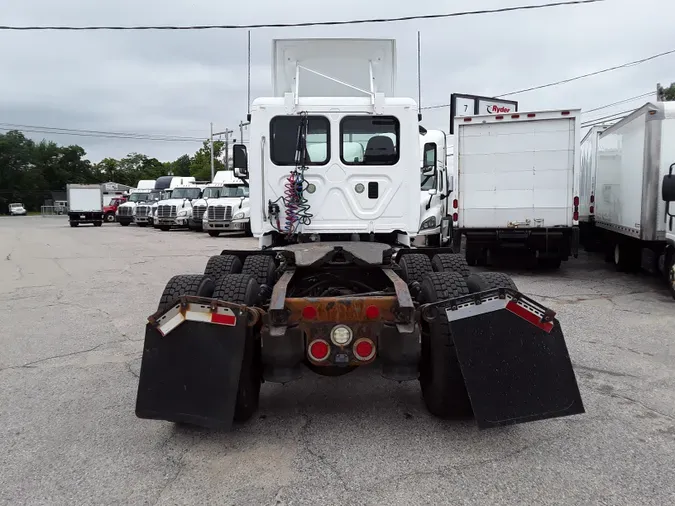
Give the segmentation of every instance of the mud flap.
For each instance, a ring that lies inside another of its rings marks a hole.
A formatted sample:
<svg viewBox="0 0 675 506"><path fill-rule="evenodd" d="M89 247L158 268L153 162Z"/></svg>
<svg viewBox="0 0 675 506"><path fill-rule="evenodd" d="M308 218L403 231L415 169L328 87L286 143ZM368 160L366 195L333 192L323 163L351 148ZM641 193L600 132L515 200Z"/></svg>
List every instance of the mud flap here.
<svg viewBox="0 0 675 506"><path fill-rule="evenodd" d="M187 423L209 428L228 430L232 425L247 331L247 315L237 317L233 311L220 308L219 318L211 321L195 321L185 318L185 312L168 312L164 317L165 327L148 323L146 328L136 407L136 415L141 418Z"/></svg>
<svg viewBox="0 0 675 506"><path fill-rule="evenodd" d="M482 429L585 413L580 393L560 324L550 311L512 291L515 296L507 295L502 288L499 296L485 297L490 300L455 305L446 309L458 359L477 424Z"/></svg>

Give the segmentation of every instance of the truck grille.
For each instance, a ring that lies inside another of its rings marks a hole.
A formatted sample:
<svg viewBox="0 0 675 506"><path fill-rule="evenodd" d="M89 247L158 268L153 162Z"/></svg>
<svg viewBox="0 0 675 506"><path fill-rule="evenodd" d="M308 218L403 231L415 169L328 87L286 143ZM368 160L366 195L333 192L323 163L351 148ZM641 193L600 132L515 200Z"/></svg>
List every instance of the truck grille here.
<svg viewBox="0 0 675 506"><path fill-rule="evenodd" d="M206 210L206 206L196 206L194 207L193 208L193 219L197 221L201 221Z"/></svg>
<svg viewBox="0 0 675 506"><path fill-rule="evenodd" d="M176 206L166 205L159 205L157 209L157 218L169 218L176 217L177 212L176 210Z"/></svg>
<svg viewBox="0 0 675 506"><path fill-rule="evenodd" d="M150 210L150 206L138 206L136 209L136 216L140 217L144 217L148 216Z"/></svg>
<svg viewBox="0 0 675 506"><path fill-rule="evenodd" d="M118 212L120 216L129 216L129 217L133 215L133 208L129 206L125 206L127 207L120 207L118 208Z"/></svg>
<svg viewBox="0 0 675 506"><path fill-rule="evenodd" d="M232 206L209 206L208 211L208 219L218 221L231 221L232 217Z"/></svg>

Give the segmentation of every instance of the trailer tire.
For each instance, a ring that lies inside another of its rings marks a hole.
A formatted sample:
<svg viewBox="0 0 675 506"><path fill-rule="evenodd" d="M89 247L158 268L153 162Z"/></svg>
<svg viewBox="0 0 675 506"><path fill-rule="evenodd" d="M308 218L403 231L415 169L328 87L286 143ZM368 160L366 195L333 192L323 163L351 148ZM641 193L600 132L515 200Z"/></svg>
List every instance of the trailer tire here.
<svg viewBox="0 0 675 506"><path fill-rule="evenodd" d="M122 221L119 222L121 226L129 226L130 222Z"/></svg>
<svg viewBox="0 0 675 506"><path fill-rule="evenodd" d="M518 289L511 277L503 273L495 272L487 272L485 273L478 273L470 275L466 280L470 293L476 293L497 288L509 288L517 291Z"/></svg>
<svg viewBox="0 0 675 506"><path fill-rule="evenodd" d="M259 332L250 326L246 336L246 342L239 380L234 416L234 422L246 422L258 410L261 384L262 380L262 368ZM257 304L260 286L253 276L245 274L228 274L219 280L213 294L213 298L229 302L251 306Z"/></svg>
<svg viewBox="0 0 675 506"><path fill-rule="evenodd" d="M211 257L208 261L203 274L209 277L216 283L222 278L227 275L240 273L242 269L242 264L239 258L233 255L217 255Z"/></svg>
<svg viewBox="0 0 675 506"><path fill-rule="evenodd" d="M268 255L249 255L245 260L241 272L251 276L261 285L273 286L275 281L276 267L273 257Z"/></svg>
<svg viewBox="0 0 675 506"><path fill-rule="evenodd" d="M469 277L470 273L469 266L464 256L457 254L437 254L431 259L433 270L436 272L456 272L460 274L465 278Z"/></svg>
<svg viewBox="0 0 675 506"><path fill-rule="evenodd" d="M76 227L80 224L77 222L71 222L73 221L69 222L70 226L72 227Z"/></svg>
<svg viewBox="0 0 675 506"><path fill-rule="evenodd" d="M414 253L402 256L399 262L401 268L403 280L409 285L415 282L421 283L426 275L435 271L434 270L431 261L428 256L423 254Z"/></svg>
<svg viewBox="0 0 675 506"><path fill-rule="evenodd" d="M169 280L162 293L158 307L158 311L164 310L174 305L181 296L190 296L211 297L215 288L214 280L202 274L194 274L192 275L176 275Z"/></svg>
<svg viewBox="0 0 675 506"><path fill-rule="evenodd" d="M214 237L219 237L220 233L219 231L208 231L209 236Z"/></svg>
<svg viewBox="0 0 675 506"><path fill-rule="evenodd" d="M445 313L440 306L434 322L422 322L422 344L419 380L425 405L430 413L440 418L463 418L472 416L473 412L457 357L449 323ZM457 272L435 272L426 274L421 285L421 299L425 303L466 295L470 292L466 280Z"/></svg>
<svg viewBox="0 0 675 506"><path fill-rule="evenodd" d="M613 262L617 271L620 272L633 272L639 269L640 263L640 249L626 242L621 243L619 242L614 244L613 257Z"/></svg>

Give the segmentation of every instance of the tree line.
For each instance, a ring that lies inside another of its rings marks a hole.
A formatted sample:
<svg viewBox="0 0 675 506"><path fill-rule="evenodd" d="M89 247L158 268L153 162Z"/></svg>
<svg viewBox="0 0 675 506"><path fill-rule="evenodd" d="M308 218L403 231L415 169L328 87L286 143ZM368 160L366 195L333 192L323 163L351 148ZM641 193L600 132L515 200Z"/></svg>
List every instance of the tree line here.
<svg viewBox="0 0 675 506"><path fill-rule="evenodd" d="M38 211L46 199L51 199L51 191L65 191L67 184L87 184L113 182L135 187L138 181L144 179L156 179L162 175L193 176L199 181L210 181L210 150L209 141L204 141L203 146L192 155L185 154L170 162L161 162L157 159L140 153L131 153L122 159L106 158L97 163L93 163L87 159L85 150L79 145L61 146L52 141L43 140L38 142L26 137L23 133L16 129L0 135L0 212L6 211L8 204L14 202L22 202L28 210ZM224 141L214 141L215 170L221 170L225 167L222 160Z"/></svg>

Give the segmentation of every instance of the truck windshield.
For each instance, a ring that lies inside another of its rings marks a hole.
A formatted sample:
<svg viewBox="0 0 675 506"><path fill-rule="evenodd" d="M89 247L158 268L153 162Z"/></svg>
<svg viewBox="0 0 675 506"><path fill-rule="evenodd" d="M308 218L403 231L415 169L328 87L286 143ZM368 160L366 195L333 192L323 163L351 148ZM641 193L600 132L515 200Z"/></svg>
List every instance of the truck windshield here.
<svg viewBox="0 0 675 506"><path fill-rule="evenodd" d="M131 202L141 202L150 201L154 200L157 194L151 193L132 193L129 198L130 203Z"/></svg>
<svg viewBox="0 0 675 506"><path fill-rule="evenodd" d="M200 188L175 188L172 193L172 199L199 199L201 191Z"/></svg>

